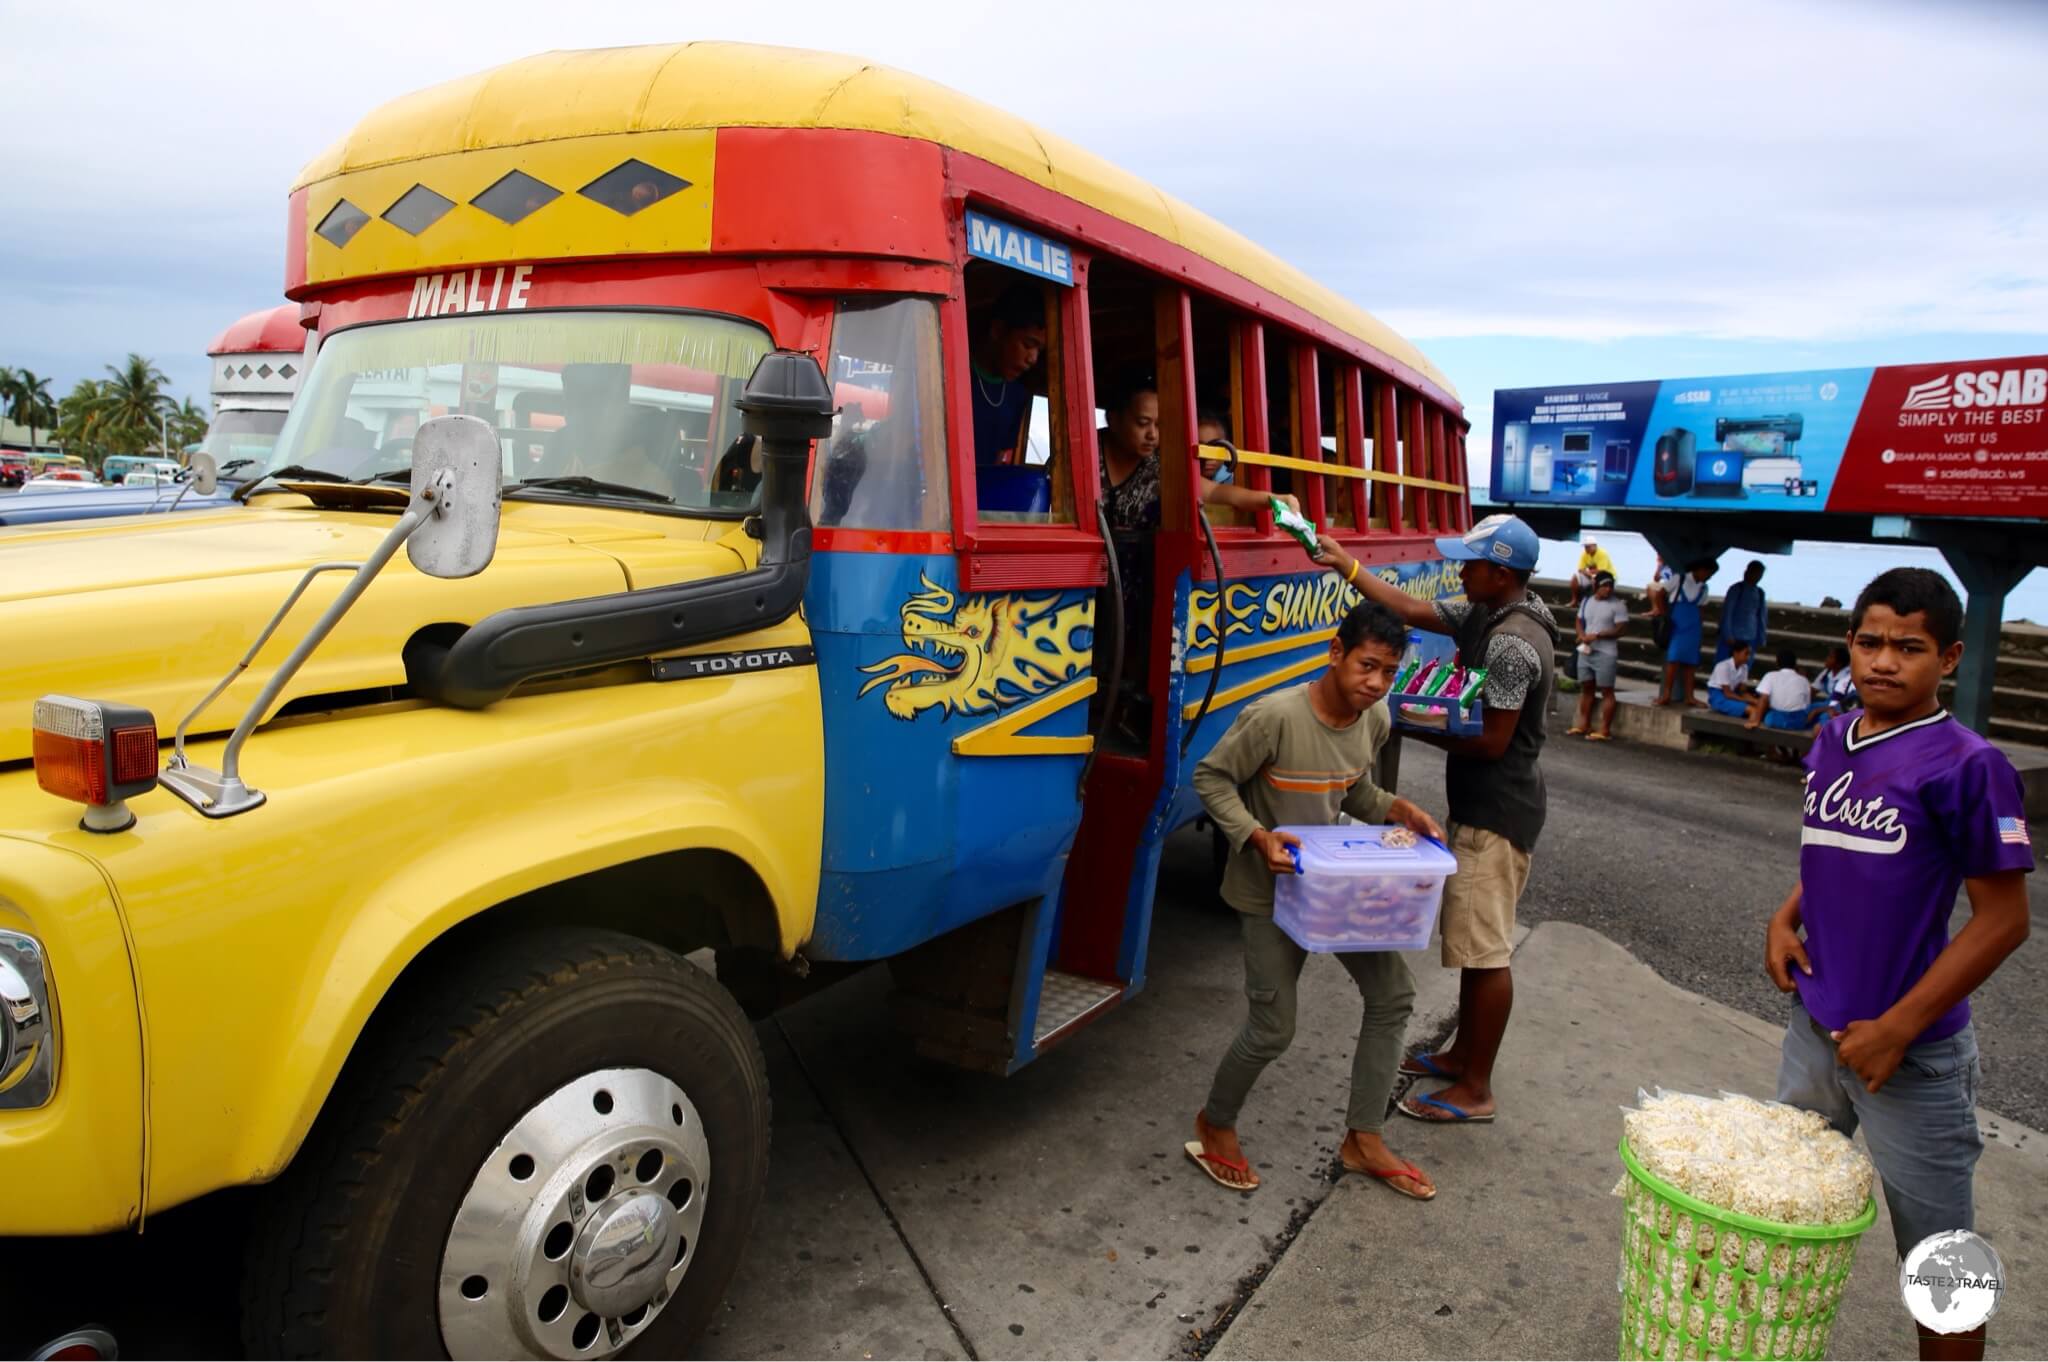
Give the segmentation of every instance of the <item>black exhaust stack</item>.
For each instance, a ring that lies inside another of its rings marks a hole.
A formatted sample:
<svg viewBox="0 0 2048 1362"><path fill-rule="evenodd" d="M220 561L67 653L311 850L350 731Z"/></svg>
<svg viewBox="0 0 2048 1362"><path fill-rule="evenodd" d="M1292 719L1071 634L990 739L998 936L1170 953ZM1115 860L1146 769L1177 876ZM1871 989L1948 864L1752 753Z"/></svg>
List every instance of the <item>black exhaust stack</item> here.
<svg viewBox="0 0 2048 1362"><path fill-rule="evenodd" d="M434 637L425 632L407 645L404 658L409 684L421 696L459 708L481 708L500 699L526 680L634 659L753 631L785 620L799 607L807 584L811 534L804 484L810 441L830 435L834 413L830 389L816 360L808 354L775 350L760 360L738 403L745 434L759 440L763 464L758 535L762 542L759 567L745 572L662 587L502 611L457 634Z"/></svg>

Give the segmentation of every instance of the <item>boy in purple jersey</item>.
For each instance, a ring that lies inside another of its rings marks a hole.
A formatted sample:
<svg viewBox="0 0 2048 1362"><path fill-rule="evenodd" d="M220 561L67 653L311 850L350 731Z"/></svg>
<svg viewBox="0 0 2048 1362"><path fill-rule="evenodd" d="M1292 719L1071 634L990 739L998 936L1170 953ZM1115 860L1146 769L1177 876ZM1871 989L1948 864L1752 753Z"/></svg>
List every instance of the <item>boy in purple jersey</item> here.
<svg viewBox="0 0 2048 1362"><path fill-rule="evenodd" d="M1845 1135L1861 1127L1884 1185L1900 1257L1929 1235L1973 1227L1972 1174L1983 1147L1975 1116L1979 1058L1967 998L2027 937L2030 925L2024 877L2033 867L2019 776L2001 752L1939 707L1936 688L1961 660L1962 606L1950 584L1930 570L1901 567L1873 579L1856 601L1848 643L1860 709L1832 720L1818 733L1808 754L1799 884L1769 921L1766 968L1779 989L1799 994L1783 1045L1778 1100L1823 1114ZM1985 1331L1943 1336L1921 1329L1920 1356L1982 1358ZM1973 916L1952 941L1947 927L1959 887L1968 890Z"/></svg>

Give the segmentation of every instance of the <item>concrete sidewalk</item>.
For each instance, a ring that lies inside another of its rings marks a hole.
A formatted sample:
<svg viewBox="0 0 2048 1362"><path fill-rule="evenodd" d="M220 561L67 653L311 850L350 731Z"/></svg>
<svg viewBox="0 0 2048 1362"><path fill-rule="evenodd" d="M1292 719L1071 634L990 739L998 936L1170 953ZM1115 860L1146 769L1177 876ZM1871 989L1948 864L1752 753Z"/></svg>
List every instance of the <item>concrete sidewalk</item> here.
<svg viewBox="0 0 2048 1362"><path fill-rule="evenodd" d="M1610 1192L1618 1176L1619 1109L1642 1087L1771 1094L1775 1081L1781 1029L1672 986L1602 935L1566 922L1538 926L1515 955L1516 1008L1501 1060L1501 1118L1496 1125L1453 1129L1403 1122L1401 1148L1431 1173L1443 1192L1432 1204L1408 1201L1348 1177L1321 1203L1213 1351L1216 1358L1535 1358L1614 1357L1620 1324L1616 1280L1622 1207ZM1999 1249L2012 1284L1991 1327L1991 1356L2048 1357L2048 1245L2042 1239L2048 1207L2048 1140L1981 1112L1988 1147L1977 1173L1978 1229ZM1913 1325L1898 1297L1889 1222L1883 1210L1863 1244L1829 1347L1832 1357L1913 1357Z"/></svg>
<svg viewBox="0 0 2048 1362"><path fill-rule="evenodd" d="M777 1099L769 1191L731 1291L697 1355L733 1357L1166 1357L1197 1347L1325 1195L1339 1138L1358 1006L1356 990L1333 960L1311 958L1301 984L1302 1030L1293 1049L1264 1075L1245 1111L1244 1141L1266 1184L1252 1197L1223 1192L1189 1164L1181 1150L1215 1064L1244 1015L1242 962L1234 913L1200 904L1191 881L1156 925L1149 987L1057 1052L1003 1080L917 1062L887 1024L885 972L871 971L762 1025ZM1456 979L1432 950L1409 957L1419 986L1411 1042L1440 1035L1454 1012ZM1409 1140L1406 1121L1388 1135Z"/></svg>

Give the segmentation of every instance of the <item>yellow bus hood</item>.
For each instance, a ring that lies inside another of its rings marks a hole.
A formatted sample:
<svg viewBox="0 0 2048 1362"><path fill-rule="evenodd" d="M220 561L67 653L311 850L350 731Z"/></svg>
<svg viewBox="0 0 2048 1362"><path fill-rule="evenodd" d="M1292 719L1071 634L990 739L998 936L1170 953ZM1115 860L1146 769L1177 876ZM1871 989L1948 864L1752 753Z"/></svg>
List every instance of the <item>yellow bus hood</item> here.
<svg viewBox="0 0 2048 1362"><path fill-rule="evenodd" d="M317 563L365 559L395 522L390 513L317 510L298 503L143 519L122 519L0 535L0 763L28 758L32 701L51 692L139 705L153 711L162 737L237 662L307 568ZM288 687L283 700L400 686L405 680L400 651L415 631L436 623L471 624L499 610L728 573L749 565L730 543L704 540L729 528L722 524L537 503L508 503L493 564L474 578L449 581L425 576L398 554ZM350 575L334 571L316 579L246 673L194 724L194 733L229 729Z"/></svg>

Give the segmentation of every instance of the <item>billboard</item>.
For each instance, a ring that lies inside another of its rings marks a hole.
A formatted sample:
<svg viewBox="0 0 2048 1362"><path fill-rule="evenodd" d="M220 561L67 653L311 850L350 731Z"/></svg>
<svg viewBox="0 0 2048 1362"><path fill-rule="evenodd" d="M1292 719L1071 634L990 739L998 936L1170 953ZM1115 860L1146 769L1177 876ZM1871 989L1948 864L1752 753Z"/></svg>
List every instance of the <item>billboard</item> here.
<svg viewBox="0 0 2048 1362"><path fill-rule="evenodd" d="M1495 502L1699 510L1780 510L1974 516L2048 516L2048 355L2004 359L1504 390L1495 392L1491 492Z"/></svg>

